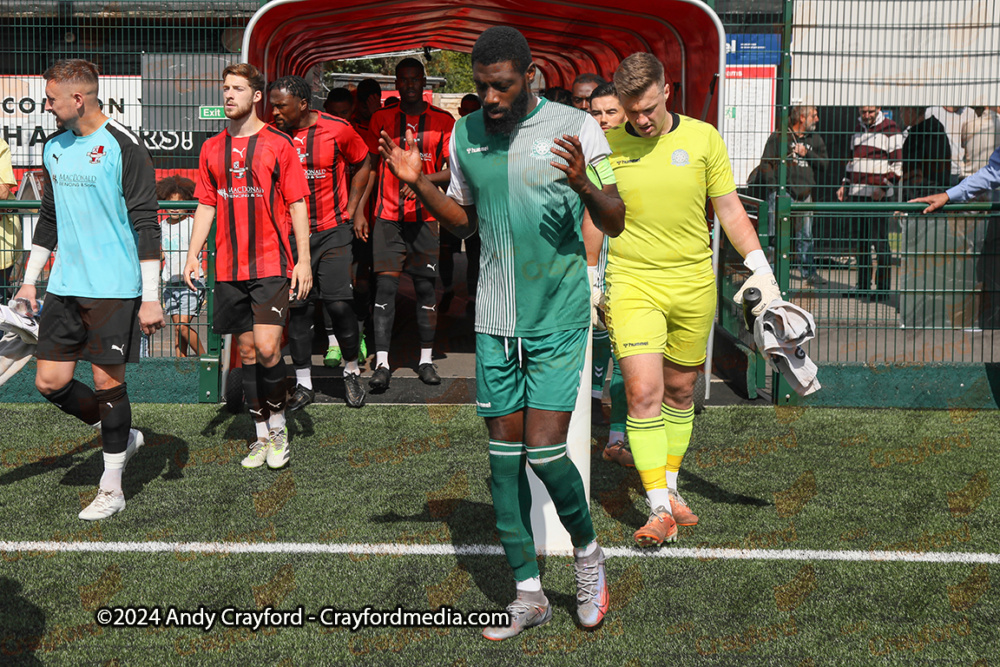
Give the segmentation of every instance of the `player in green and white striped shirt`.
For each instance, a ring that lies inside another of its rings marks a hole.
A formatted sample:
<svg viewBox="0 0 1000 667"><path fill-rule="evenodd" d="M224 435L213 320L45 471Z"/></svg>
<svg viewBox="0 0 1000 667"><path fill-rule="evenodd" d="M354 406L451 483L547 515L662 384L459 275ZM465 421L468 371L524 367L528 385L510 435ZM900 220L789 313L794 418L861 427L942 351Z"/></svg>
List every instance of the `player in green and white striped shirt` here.
<svg viewBox="0 0 1000 667"><path fill-rule="evenodd" d="M599 230L616 237L624 228L624 210L607 157L611 151L598 123L585 112L535 98L529 90L536 73L526 39L511 27L493 27L481 34L472 51L474 81L484 108L460 119L453 130L450 152L451 182L446 196L422 175L415 145L404 151L383 134L379 150L388 167L419 196L429 211L456 235L466 237L479 228L482 248L476 312L478 413L485 417L490 439L491 487L500 539L517 581L518 597L509 607L511 626L485 628L484 637L502 640L551 619L551 607L541 588L530 524L530 492L524 463L528 463L547 489L575 547L578 613L582 626L597 626L608 607L603 553L597 544L580 473L565 454L568 426L580 384L588 337L590 298L585 247L579 226L585 205Z"/></svg>

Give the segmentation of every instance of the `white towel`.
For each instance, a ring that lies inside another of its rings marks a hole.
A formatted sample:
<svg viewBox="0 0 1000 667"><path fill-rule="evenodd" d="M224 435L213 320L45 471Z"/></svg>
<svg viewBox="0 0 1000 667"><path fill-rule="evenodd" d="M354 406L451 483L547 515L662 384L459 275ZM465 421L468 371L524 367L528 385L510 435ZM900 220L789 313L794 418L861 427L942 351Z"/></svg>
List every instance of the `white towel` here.
<svg viewBox="0 0 1000 667"><path fill-rule="evenodd" d="M0 340L0 385L4 384L28 363L33 355L36 345L24 341L18 334L11 332L6 332Z"/></svg>
<svg viewBox="0 0 1000 667"><path fill-rule="evenodd" d="M25 342L33 345L37 343L38 337L38 322L36 318L25 316L20 314L8 306L0 305L0 330L16 334Z"/></svg>
<svg viewBox="0 0 1000 667"><path fill-rule="evenodd" d="M782 374L799 395L805 396L819 390L821 386L817 378L818 369L801 346L806 342L814 338L816 329L814 319L809 312L791 303L781 300L773 300L756 320L754 327L754 338L758 347L769 361L773 368Z"/></svg>

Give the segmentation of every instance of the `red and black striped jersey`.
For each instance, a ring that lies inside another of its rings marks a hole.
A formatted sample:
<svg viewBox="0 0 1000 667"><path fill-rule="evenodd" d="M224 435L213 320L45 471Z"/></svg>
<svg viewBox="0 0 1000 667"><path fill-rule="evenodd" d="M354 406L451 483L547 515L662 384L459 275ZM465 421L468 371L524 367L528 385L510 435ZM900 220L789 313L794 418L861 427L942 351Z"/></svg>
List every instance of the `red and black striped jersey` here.
<svg viewBox="0 0 1000 667"><path fill-rule="evenodd" d="M290 224L287 205L310 196L310 191L290 137L270 126L264 126L260 131L250 137L232 137L227 129L207 140L201 148L199 160L199 178L195 195L200 204L216 207L216 274L219 281L241 281L269 277L290 276L293 265L289 242Z"/></svg>
<svg viewBox="0 0 1000 667"><path fill-rule="evenodd" d="M322 112L318 112L317 121L311 126L297 130L290 136L305 174L311 193L305 200L308 206L311 232L323 231L349 221L347 207L350 176L349 165L357 164L368 157L367 144L347 121Z"/></svg>
<svg viewBox="0 0 1000 667"><path fill-rule="evenodd" d="M379 110L373 114L366 139L371 153L378 156L378 139L383 129L399 145L403 146L407 129L411 130L416 138L425 174L435 173L447 167L450 139L455 120L447 111L428 104L426 110L418 116L411 116L404 113L397 107ZM398 179L380 162L378 172L378 191L371 196L376 197L375 217L399 222L429 221L434 219L423 207L418 199L404 200Z"/></svg>

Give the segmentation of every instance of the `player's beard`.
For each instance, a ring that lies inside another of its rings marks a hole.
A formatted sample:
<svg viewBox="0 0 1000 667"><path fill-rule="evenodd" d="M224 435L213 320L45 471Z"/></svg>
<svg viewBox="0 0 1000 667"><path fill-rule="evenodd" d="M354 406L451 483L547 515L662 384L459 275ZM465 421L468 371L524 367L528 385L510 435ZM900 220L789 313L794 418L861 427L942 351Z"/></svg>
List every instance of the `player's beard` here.
<svg viewBox="0 0 1000 667"><path fill-rule="evenodd" d="M229 120L240 120L248 116L253 108L253 101L251 101L244 106L238 106L230 112L230 108L224 106L224 113Z"/></svg>
<svg viewBox="0 0 1000 667"><path fill-rule="evenodd" d="M516 126L526 114L531 94L527 86L523 86L521 91L512 103L510 108L506 110L500 118L491 118L489 112L496 109L498 105L483 106L483 115L486 132L490 134L510 135Z"/></svg>

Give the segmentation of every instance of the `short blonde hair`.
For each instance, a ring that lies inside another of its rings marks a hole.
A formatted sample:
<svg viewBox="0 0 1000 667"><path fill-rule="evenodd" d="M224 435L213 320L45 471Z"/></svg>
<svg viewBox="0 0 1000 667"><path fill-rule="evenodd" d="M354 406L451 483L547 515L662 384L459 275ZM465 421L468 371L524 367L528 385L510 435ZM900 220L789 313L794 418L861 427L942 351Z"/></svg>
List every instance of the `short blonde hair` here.
<svg viewBox="0 0 1000 667"><path fill-rule="evenodd" d="M620 97L637 97L647 90L650 86L656 85L661 89L665 84L665 74L663 65L653 54L646 52L636 52L623 60L614 74L613 79Z"/></svg>
<svg viewBox="0 0 1000 667"><path fill-rule="evenodd" d="M44 72L43 79L47 81L54 81L58 83L77 83L92 87L95 94L98 90L98 82L99 70L96 64L82 59L63 59L56 62Z"/></svg>

